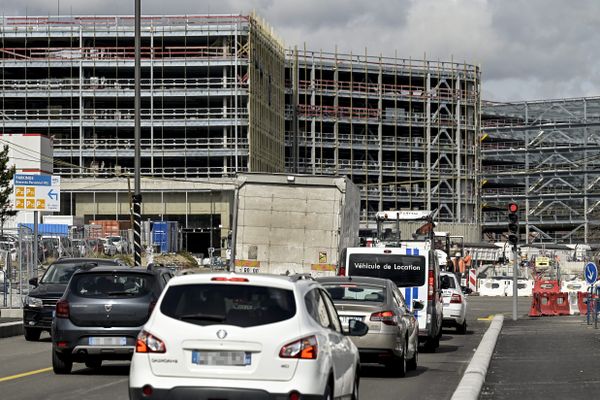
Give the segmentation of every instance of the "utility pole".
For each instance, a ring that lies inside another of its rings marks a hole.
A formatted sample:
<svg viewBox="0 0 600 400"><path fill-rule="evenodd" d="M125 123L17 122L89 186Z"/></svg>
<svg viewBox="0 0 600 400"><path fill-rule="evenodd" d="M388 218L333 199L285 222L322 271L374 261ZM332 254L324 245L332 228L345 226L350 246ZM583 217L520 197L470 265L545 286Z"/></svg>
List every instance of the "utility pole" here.
<svg viewBox="0 0 600 400"><path fill-rule="evenodd" d="M508 237L508 241L513 247L513 255L514 259L513 270L513 319L515 322L518 318L517 311L518 303L518 268L519 262L518 257L518 253L519 231L520 233L518 212L519 208L516 203L508 203L508 229L509 233Z"/></svg>
<svg viewBox="0 0 600 400"><path fill-rule="evenodd" d="M134 112L134 193L132 197L132 201L134 220L134 266L141 267L141 252L142 248L141 243L141 204L142 200L141 189L141 175L140 177L141 163L140 145L141 137L141 83L140 85L141 77L141 0L135 0L135 62L134 71L135 89Z"/></svg>

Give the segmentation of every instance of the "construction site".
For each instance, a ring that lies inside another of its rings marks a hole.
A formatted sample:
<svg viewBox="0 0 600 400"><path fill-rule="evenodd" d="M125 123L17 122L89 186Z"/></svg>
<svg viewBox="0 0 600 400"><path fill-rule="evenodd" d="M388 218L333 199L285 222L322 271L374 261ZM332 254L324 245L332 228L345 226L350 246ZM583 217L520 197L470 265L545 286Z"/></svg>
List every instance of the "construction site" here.
<svg viewBox="0 0 600 400"><path fill-rule="evenodd" d="M143 16L141 33L141 174L147 188L142 213L152 219L178 221L204 252L209 247L221 249L231 230L232 183L237 173L282 173L316 175L347 175L357 185L361 196L360 226L364 235L375 227L374 216L378 210L432 210L435 222L469 225L477 232L484 231L483 240L505 241L505 203L519 201L524 243L596 242L599 197L595 192L600 173L595 173L600 99L595 98L503 103L481 102L481 69L473 64L371 55L316 51L285 46L265 21L254 15ZM61 213L92 219L129 219L129 202L134 160L134 18L129 16L3 17L0 24L0 130L3 135L37 134L53 139L53 171L45 171L62 177Z"/></svg>

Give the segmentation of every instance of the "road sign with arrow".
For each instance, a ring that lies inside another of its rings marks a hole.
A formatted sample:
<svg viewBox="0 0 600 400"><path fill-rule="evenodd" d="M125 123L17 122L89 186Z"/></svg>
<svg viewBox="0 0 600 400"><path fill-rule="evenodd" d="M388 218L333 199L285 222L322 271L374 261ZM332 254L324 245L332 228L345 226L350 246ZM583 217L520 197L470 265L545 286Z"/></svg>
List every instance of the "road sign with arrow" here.
<svg viewBox="0 0 600 400"><path fill-rule="evenodd" d="M598 270L596 264L592 262L588 262L585 266L584 268L584 272L585 278L587 283L591 285L595 284L598 278Z"/></svg>
<svg viewBox="0 0 600 400"><path fill-rule="evenodd" d="M31 174L15 174L13 179L14 189L13 208L16 210L41 211L60 211L60 176Z"/></svg>

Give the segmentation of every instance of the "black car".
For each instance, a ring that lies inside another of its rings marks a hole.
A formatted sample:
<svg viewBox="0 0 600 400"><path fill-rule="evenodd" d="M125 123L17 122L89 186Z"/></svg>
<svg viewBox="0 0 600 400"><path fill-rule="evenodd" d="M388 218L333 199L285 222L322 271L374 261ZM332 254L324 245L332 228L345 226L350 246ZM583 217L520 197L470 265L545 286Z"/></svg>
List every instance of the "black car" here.
<svg viewBox="0 0 600 400"><path fill-rule="evenodd" d="M151 266L145 269L122 266L120 267L97 267L89 269L81 269L74 273L64 294L56 305L56 316L52 324L52 361L54 372L58 374L70 373L74 362L82 362L89 368L99 368L104 360L125 360L130 359L134 351L138 334L148 319L162 291L173 275L170 270Z"/></svg>
<svg viewBox="0 0 600 400"><path fill-rule="evenodd" d="M28 341L38 341L42 331L46 331L50 332L54 309L58 299L62 296L73 273L80 268L97 266L101 265L110 266L114 266L121 265L120 261L109 259L81 258L64 258L52 263L38 282L38 278L31 278L28 283L35 287L30 290L28 296L24 299L23 310L24 338Z"/></svg>

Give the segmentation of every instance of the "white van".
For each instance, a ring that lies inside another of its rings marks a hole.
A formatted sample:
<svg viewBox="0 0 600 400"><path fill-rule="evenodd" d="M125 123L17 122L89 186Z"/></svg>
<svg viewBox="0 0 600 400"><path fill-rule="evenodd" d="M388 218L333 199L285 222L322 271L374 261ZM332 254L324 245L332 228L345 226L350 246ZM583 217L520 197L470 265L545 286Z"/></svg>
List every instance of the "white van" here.
<svg viewBox="0 0 600 400"><path fill-rule="evenodd" d="M345 267L340 269L339 274L349 276L366 276L383 278L392 280L404 295L406 303L414 313L418 320L419 326L419 341L423 343L427 351L434 351L438 347L441 335L443 315L443 303L441 289L440 270L436 254L431 245L431 241L400 241L400 247L363 247L347 248ZM423 303L422 311L415 310L414 302Z"/></svg>

